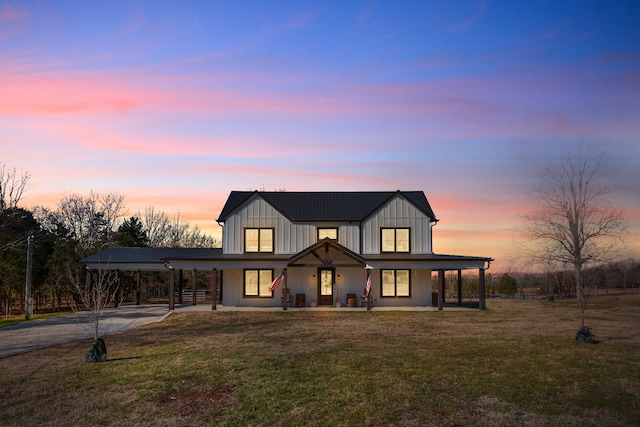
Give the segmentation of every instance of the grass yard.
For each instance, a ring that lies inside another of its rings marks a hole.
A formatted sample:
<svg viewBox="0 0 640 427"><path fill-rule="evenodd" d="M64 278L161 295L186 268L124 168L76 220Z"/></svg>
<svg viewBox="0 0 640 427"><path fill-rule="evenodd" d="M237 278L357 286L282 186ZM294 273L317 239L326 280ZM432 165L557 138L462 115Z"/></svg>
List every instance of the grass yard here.
<svg viewBox="0 0 640 427"><path fill-rule="evenodd" d="M640 422L640 294L593 298L587 310L587 323L601 343L595 346L574 341L579 317L576 301L487 301L488 311L398 312L293 312L212 312L175 314L163 322L106 337L110 361L94 364L83 362L91 342L72 343L0 360L0 425L152 426L274 426L355 426L638 426Z"/></svg>

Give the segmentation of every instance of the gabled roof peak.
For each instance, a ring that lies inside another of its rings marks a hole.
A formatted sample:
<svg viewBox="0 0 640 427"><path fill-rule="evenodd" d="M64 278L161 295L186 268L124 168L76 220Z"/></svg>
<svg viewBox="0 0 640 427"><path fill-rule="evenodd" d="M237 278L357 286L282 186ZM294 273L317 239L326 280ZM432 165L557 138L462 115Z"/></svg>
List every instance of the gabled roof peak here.
<svg viewBox="0 0 640 427"><path fill-rule="evenodd" d="M437 220L423 191L384 191L380 192L370 191L322 191L318 192L256 191L232 191L217 221L222 222L237 209L254 197L260 197L290 220L294 222L333 221L362 221L371 215L395 197L400 196L408 201L433 221Z"/></svg>

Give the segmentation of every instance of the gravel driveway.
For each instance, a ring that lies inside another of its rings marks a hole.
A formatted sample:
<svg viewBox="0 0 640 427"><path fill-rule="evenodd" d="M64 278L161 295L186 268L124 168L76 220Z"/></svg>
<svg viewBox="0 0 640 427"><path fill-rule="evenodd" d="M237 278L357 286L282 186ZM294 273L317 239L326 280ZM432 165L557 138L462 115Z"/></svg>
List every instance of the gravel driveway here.
<svg viewBox="0 0 640 427"><path fill-rule="evenodd" d="M69 314L28 321L0 328L0 358L7 357L46 347L69 342L93 338L92 323L86 314ZM168 305L159 305L124 306L117 309L110 309L105 311L104 318L101 322L101 336L137 327L162 320L169 315Z"/></svg>

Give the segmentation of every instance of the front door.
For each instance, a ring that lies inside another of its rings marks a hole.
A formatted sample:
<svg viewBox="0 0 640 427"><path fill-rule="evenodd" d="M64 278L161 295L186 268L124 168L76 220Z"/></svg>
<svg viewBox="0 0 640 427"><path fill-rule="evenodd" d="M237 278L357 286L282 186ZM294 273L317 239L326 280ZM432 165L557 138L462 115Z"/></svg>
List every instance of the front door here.
<svg viewBox="0 0 640 427"><path fill-rule="evenodd" d="M333 305L333 295L334 273L334 269L330 268L318 268L318 305Z"/></svg>

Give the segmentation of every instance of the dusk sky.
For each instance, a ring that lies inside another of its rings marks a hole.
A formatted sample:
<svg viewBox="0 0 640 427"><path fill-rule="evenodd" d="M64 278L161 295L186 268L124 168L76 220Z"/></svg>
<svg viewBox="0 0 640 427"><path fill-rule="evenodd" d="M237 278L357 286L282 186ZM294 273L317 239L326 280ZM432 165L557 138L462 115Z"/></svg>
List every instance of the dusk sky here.
<svg viewBox="0 0 640 427"><path fill-rule="evenodd" d="M55 206L65 195L114 192L124 195L130 216L150 205L171 215L178 212L193 225L219 236L220 229L215 220L231 190L342 191L423 190L440 222L434 229L434 252L494 257L497 270L509 266L523 214L533 208L530 195L547 163L575 144L600 144L621 187L614 201L624 209L630 223L626 256L640 257L640 1L390 1L386 2L188 1L0 1L0 163L32 175L22 207Z"/></svg>

